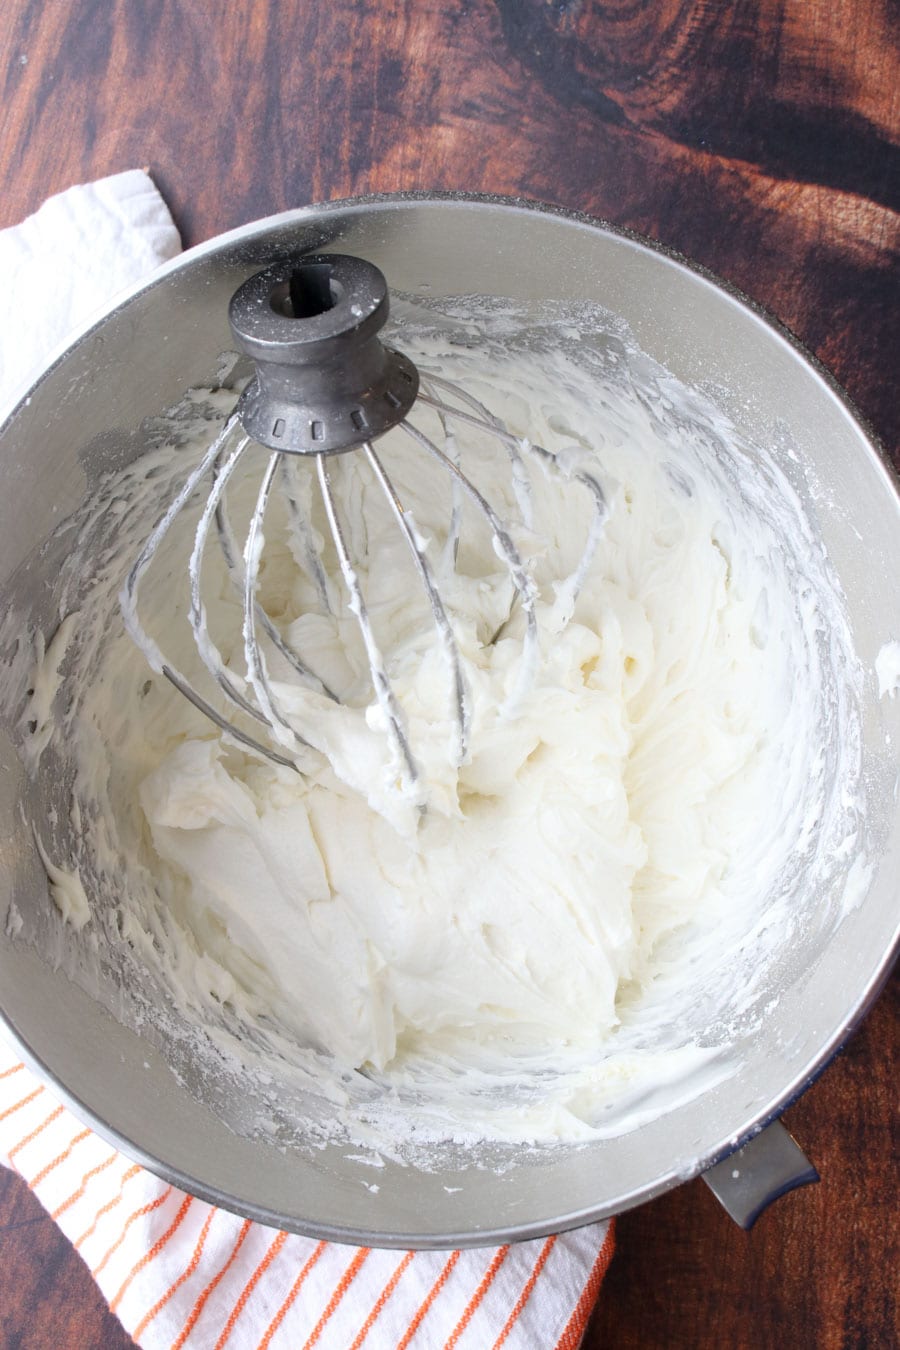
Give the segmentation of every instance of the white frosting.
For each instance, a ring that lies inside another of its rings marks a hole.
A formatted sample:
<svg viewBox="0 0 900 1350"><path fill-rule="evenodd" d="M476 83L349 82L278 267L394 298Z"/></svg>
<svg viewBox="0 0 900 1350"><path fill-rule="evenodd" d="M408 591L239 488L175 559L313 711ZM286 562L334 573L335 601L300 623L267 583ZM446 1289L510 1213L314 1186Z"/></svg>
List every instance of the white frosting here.
<svg viewBox="0 0 900 1350"><path fill-rule="evenodd" d="M79 875L65 870L52 863L39 837L35 833L35 844L48 877L50 893L63 919L78 931L90 920L90 905Z"/></svg>
<svg viewBox="0 0 900 1350"><path fill-rule="evenodd" d="M362 457L342 456L332 468L345 532L425 788L426 811L398 786L398 764L353 615L340 599L331 613L281 501L267 516L259 601L340 703L296 679L266 647L272 683L293 727L313 748L298 756L302 772L265 761L219 732L145 664L116 618L113 597L150 524L220 423L205 423L187 447L168 445L100 483L82 532L94 558L91 589L78 597L78 698L64 719L85 885L105 898L93 911L153 972L181 1027L192 1025L261 1074L308 1088L302 1123L396 1150L409 1137L576 1139L632 1127L729 1071L723 1052L799 919L791 904L797 869L815 870L825 896L839 841L854 837L852 727L836 752L822 729L828 716L848 722L833 664L853 658L840 608L791 488L754 448L729 444L711 412L640 358L629 375L599 361L585 371L557 351L492 361L426 343L415 355L488 402L513 430L558 456L549 468L528 452L514 471L502 445L460 428L455 449L527 558L537 589L539 660L522 678L524 612L484 522L465 505L458 561L446 541L453 496L446 474L400 432L378 446L437 577L463 660L471 749L460 765L455 758L449 668L407 546ZM185 622L188 565L198 502L146 579L141 603L154 641L214 699ZM202 580L210 634L235 678L245 681L239 600L220 566L208 559ZM301 464L297 487L326 562L328 593L341 597L342 582L313 482ZM84 888L52 864L39 844L59 908L77 925L91 914ZM265 460L256 450L229 506L239 536ZM578 471L599 476L610 510L601 530ZM30 707L44 745L50 702L38 683ZM75 617L44 661L49 691ZM224 391L205 400L221 419L234 397ZM828 755L846 755L840 791ZM417 409L417 422L438 437L437 419ZM829 641L821 643L823 606L829 606Z"/></svg>
<svg viewBox="0 0 900 1350"><path fill-rule="evenodd" d="M28 728L29 737L26 743L26 754L31 764L37 764L54 731L53 707L62 682L61 666L78 623L79 617L77 611L66 616L59 625L50 642L45 645L43 634L36 634L36 648L31 687L23 719Z"/></svg>
<svg viewBox="0 0 900 1350"><path fill-rule="evenodd" d="M306 596L276 601L276 586L300 590L303 576L268 578L270 608L301 614L286 631L349 706L336 704L297 682L277 686L294 725L327 758L307 763L305 776L229 753L218 735L180 741L141 785L140 798L157 856L172 869L174 902L189 927L216 925L228 938L214 949L223 966L234 971L231 944L254 966L241 982L289 1028L352 1066L385 1069L402 1050L425 1053L435 1040L453 1054L495 1054L499 1046L590 1048L617 1024L616 997L622 981L649 979L655 943L708 901L763 798L761 746L767 729L758 691L767 667L751 624L759 596L730 583L717 535L720 507L713 497L674 493L659 464L626 449L605 466L622 474L596 564L565 627L549 580L539 610L543 655L535 679L513 716L503 712L522 660L521 622L515 613L497 643L485 643L509 611L511 589L487 540L438 581L463 653L472 731L470 756L460 767L452 759L448 671L415 584L400 535L358 459L341 464L346 518L369 532L363 581L428 795L425 817L397 787L397 764L366 683L351 620L306 611ZM591 518L576 493L539 475L541 574L566 578ZM384 453L422 532L437 538L443 509L441 480L422 452L401 443ZM479 477L488 496L511 511L509 465L488 444L476 448L492 469ZM737 775L745 779L736 809L723 790ZM528 432L547 439L551 428L539 421Z"/></svg>
<svg viewBox="0 0 900 1350"><path fill-rule="evenodd" d="M875 663L875 670L880 698L887 696L893 698L900 688L900 641L895 641L886 642L878 652Z"/></svg>

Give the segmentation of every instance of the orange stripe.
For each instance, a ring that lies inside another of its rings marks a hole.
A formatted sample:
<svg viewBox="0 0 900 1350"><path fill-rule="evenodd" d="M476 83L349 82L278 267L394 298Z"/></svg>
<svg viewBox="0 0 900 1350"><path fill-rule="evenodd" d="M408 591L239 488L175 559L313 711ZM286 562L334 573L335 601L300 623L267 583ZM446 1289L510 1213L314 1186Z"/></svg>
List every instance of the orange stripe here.
<svg viewBox="0 0 900 1350"><path fill-rule="evenodd" d="M533 1290L543 1268L557 1240L557 1235L551 1235L545 1242L536 1260L532 1270L502 1330L494 1343L492 1350L499 1350L508 1337L514 1325L525 1306Z"/></svg>
<svg viewBox="0 0 900 1350"><path fill-rule="evenodd" d="M302 1350L311 1350L318 1340L327 1324L362 1265L371 1252L369 1248L363 1247L358 1249L334 1291L330 1300L304 1346Z"/></svg>
<svg viewBox="0 0 900 1350"><path fill-rule="evenodd" d="M4 1120L36 1098L44 1090L42 1086L37 1086L31 1093L21 1100L5 1110L0 1115L0 1123Z"/></svg>
<svg viewBox="0 0 900 1350"><path fill-rule="evenodd" d="M460 1319L446 1343L444 1350L453 1350L482 1301L487 1291L504 1261L510 1249L510 1244L505 1244L498 1248L471 1300L464 1311Z"/></svg>
<svg viewBox="0 0 900 1350"><path fill-rule="evenodd" d="M23 1063L18 1063L0 1073L0 1080L4 1079L17 1072L22 1071L25 1067Z"/></svg>
<svg viewBox="0 0 900 1350"><path fill-rule="evenodd" d="M415 1255L414 1251L408 1251L393 1273L390 1279L371 1310L348 1350L358 1350L394 1291L402 1275Z"/></svg>
<svg viewBox="0 0 900 1350"><path fill-rule="evenodd" d="M63 1213L81 1198L85 1193L88 1181L114 1163L119 1157L119 1153L114 1152L102 1163L97 1165L86 1172L83 1176L79 1188L51 1213L51 1218L55 1221Z"/></svg>
<svg viewBox="0 0 900 1350"><path fill-rule="evenodd" d="M578 1350L595 1303L606 1271L612 1257L615 1245L614 1235L615 1221L611 1218L607 1235L594 1263L578 1302L556 1345L555 1350Z"/></svg>
<svg viewBox="0 0 900 1350"><path fill-rule="evenodd" d="M172 1283L166 1292L148 1312L131 1333L134 1340L138 1340L148 1325L182 1285L194 1272L199 1264L211 1224L218 1210L211 1208L204 1223L189 1263L177 1280Z"/></svg>
<svg viewBox="0 0 900 1350"><path fill-rule="evenodd" d="M207 1301L232 1265L238 1254L242 1245L252 1226L251 1220L245 1220L242 1226L229 1258L199 1296L183 1329L179 1336L173 1344L172 1350L180 1350L187 1340L200 1316Z"/></svg>
<svg viewBox="0 0 900 1350"><path fill-rule="evenodd" d="M173 1188L169 1185L164 1192L155 1199L132 1213L126 1221L117 1240L108 1250L98 1266L91 1271L95 1279L103 1269L110 1258L123 1242L131 1225L140 1218L160 1207L172 1192Z"/></svg>
<svg viewBox="0 0 900 1350"><path fill-rule="evenodd" d="M275 1316L270 1323L262 1339L259 1343L257 1350L267 1350L272 1338L277 1330L295 1299L310 1270L324 1252L327 1246L326 1242L320 1241L303 1266L287 1296Z"/></svg>
<svg viewBox="0 0 900 1350"><path fill-rule="evenodd" d="M186 1215L188 1210L193 1202L193 1197L186 1195L170 1227L133 1267L123 1282L114 1298L110 1302L110 1310L114 1313L128 1288L133 1280L162 1250L178 1228Z"/></svg>
<svg viewBox="0 0 900 1350"><path fill-rule="evenodd" d="M439 1292L446 1282L461 1254L460 1250L455 1250L451 1254L428 1294L414 1316L406 1332L398 1344L397 1350L406 1350L421 1323Z"/></svg>
<svg viewBox="0 0 900 1350"><path fill-rule="evenodd" d="M85 1129L75 1136L66 1149L44 1167L28 1184L33 1189L39 1185L53 1169L68 1158L78 1143L91 1136L91 1129Z"/></svg>
<svg viewBox="0 0 900 1350"><path fill-rule="evenodd" d="M221 1350L229 1338L253 1290L286 1241L288 1234L280 1231L270 1244L265 1254L244 1288L235 1305L213 1350Z"/></svg>
<svg viewBox="0 0 900 1350"><path fill-rule="evenodd" d="M101 1217L113 1209L121 1202L125 1185L128 1181L141 1172L140 1166L134 1163L122 1176L118 1193L113 1198L98 1209L90 1226L73 1244L77 1250L93 1234Z"/></svg>
<svg viewBox="0 0 900 1350"><path fill-rule="evenodd" d="M63 1113L64 1108L60 1105L39 1125L32 1130L25 1136L8 1152L7 1156L10 1161L25 1147L55 1120Z"/></svg>

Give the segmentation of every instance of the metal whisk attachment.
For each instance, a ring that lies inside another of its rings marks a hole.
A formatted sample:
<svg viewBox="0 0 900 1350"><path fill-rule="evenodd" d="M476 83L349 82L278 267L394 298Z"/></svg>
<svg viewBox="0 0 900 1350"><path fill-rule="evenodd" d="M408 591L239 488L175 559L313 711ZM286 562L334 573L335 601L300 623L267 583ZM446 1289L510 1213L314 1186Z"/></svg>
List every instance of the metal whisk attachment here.
<svg viewBox="0 0 900 1350"><path fill-rule="evenodd" d="M333 455L354 451L365 454L407 544L429 604L448 669L454 759L461 764L467 755L470 729L469 702L459 649L426 550L373 443L396 426L439 464L452 481L453 499L448 544L457 547L463 497L467 497L485 520L526 620L520 683L527 683L537 663L536 587L503 521L456 461L453 426L467 423L502 443L509 455L516 495L527 517L529 484L522 461L530 453L552 470L556 459L546 450L516 437L474 397L438 376L422 377L408 357L383 345L378 336L389 314L386 279L372 263L347 255L327 254L280 262L251 277L232 297L228 318L238 347L253 360L256 372L223 428L150 535L130 571L120 597L126 627L150 664L220 728L276 763L297 767L307 750L271 680L265 647L274 648L303 684L336 701L337 696L288 643L258 600L264 517L277 482L307 569L327 613L335 604L309 518L302 509L294 475L299 457L312 457L333 544L367 656L374 692L397 752L405 785L414 786L420 777L403 715L377 642L339 512L328 463ZM139 618L139 585L175 521L206 479L211 483L197 527L190 562L190 621L199 656L225 701L261 728L261 739L231 722L166 658ZM210 635L201 589L202 561L213 527L232 583L241 595L245 678L234 675ZM236 541L224 500L227 485L254 441L271 450L242 548ZM573 598L583 581L607 513L600 482L584 471L572 475L594 498L594 521L581 562L569 581ZM445 437L443 448L407 416L416 402L434 410Z"/></svg>

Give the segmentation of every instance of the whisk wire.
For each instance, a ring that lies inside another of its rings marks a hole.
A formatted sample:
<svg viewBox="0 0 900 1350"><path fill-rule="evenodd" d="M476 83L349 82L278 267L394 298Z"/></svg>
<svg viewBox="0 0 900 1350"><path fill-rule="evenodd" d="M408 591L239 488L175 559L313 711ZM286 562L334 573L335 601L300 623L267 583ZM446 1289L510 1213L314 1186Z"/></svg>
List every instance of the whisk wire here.
<svg viewBox="0 0 900 1350"><path fill-rule="evenodd" d="M263 525L265 513L281 454L275 451L269 458L255 506L250 521L244 553L244 602L243 625L244 647L248 675L263 714L277 740L286 746L293 746L303 749L309 748L309 743L297 733L281 709L269 679L266 658L259 644L256 627L257 608L256 597L263 540Z"/></svg>
<svg viewBox="0 0 900 1350"><path fill-rule="evenodd" d="M443 552L443 568L455 568L457 563L461 535L464 495L461 485L455 476L451 476L449 481L451 486L451 512ZM456 438L444 408L437 401L431 405L435 408L440 422L445 452L457 467L461 467L460 456ZM424 381L420 388L427 388Z"/></svg>
<svg viewBox="0 0 900 1350"><path fill-rule="evenodd" d="M220 460L213 467L213 485L204 507L195 533L194 544L189 563L190 596L189 619L198 653L205 667L225 695L236 703L244 712L261 722L266 722L263 714L246 698L228 669L220 652L210 634L201 593L201 579L204 553L212 520L218 508L226 486L237 465L250 443L250 438L245 434L224 462Z"/></svg>
<svg viewBox="0 0 900 1350"><path fill-rule="evenodd" d="M174 522L226 445L235 426L239 425L236 413L231 415L227 420L200 462L189 475L158 523L151 532L128 574L120 595L120 607L126 629L153 670L160 672L167 663L158 645L147 633L140 621L138 607L140 583Z"/></svg>
<svg viewBox="0 0 900 1350"><path fill-rule="evenodd" d="M469 729L468 698L458 646L423 546L419 542L416 532L389 476L370 442L366 442L363 449L392 509L402 534L408 545L430 603L436 628L451 671L453 719L455 728L454 743L454 757L457 765L463 761L467 752Z"/></svg>
<svg viewBox="0 0 900 1350"><path fill-rule="evenodd" d="M315 544L311 525L302 511L298 499L299 493L296 481L297 459L291 455L283 455L282 460L282 470L285 487L285 499L293 532L299 543L304 565L314 584L325 612L333 615L336 608L331 597L328 578Z"/></svg>
<svg viewBox="0 0 900 1350"><path fill-rule="evenodd" d="M461 409L452 409L452 414L464 423L482 430L489 430L512 451L516 448L517 458L513 460L513 479L517 500L523 513L523 523L531 527L531 501L530 484L527 500L529 510L523 509L523 497L519 494L516 464L524 474L524 467L519 450L531 455L551 472L565 476L556 456L541 446L525 438L516 437L473 395L436 375L429 375L427 382L448 391L471 410L469 414ZM571 475L573 480L588 491L593 499L594 515L585 548L575 570L562 585L569 591L573 602L582 588L601 537L609 512L608 504L601 484L595 476L582 469ZM419 399L436 410L443 419L448 410L447 405L428 393L427 388L420 390Z"/></svg>
<svg viewBox="0 0 900 1350"><path fill-rule="evenodd" d="M145 543L129 572L119 597L121 611L126 629L150 667L162 674L193 706L233 739L273 761L287 767L296 768L294 761L275 752L231 723L211 704L198 693L186 678L163 654L157 643L147 632L140 620L138 606L141 580L152 563L174 522L196 491L199 485L223 453L235 427L239 425L237 414L232 413L200 462L190 474Z"/></svg>
<svg viewBox="0 0 900 1350"><path fill-rule="evenodd" d="M390 736L401 761L406 787L414 787L418 781L418 770L411 751L403 716L392 687L383 658L376 641L357 573L351 561L338 515L326 455L316 454L316 468L324 505L342 573L350 595L350 607L355 617L365 647L376 697L386 719Z"/></svg>
<svg viewBox="0 0 900 1350"><path fill-rule="evenodd" d="M476 420L464 416L460 419L492 432L504 444L510 461L513 490L521 515L524 526L532 530L534 522L534 513L532 485L525 467L519 439L508 433L506 428L490 410L466 390L435 374L429 373L422 381L420 392L420 401L427 403L438 412L444 426L448 413L459 417L462 410L453 408L433 394L427 395L429 386L445 391L448 396L453 397L477 415Z"/></svg>
<svg viewBox="0 0 900 1350"><path fill-rule="evenodd" d="M532 683L538 659L538 637L536 611L537 589L502 521L488 501L462 469L424 433L407 420L400 424L403 430L452 474L485 518L491 530L496 552L507 568L515 591L520 599L526 622L522 661L517 682L503 709L505 716L510 714Z"/></svg>
<svg viewBox="0 0 900 1350"><path fill-rule="evenodd" d="M224 491L230 472L226 464L217 472L218 466L214 466L216 478L211 496L215 498L215 512L218 540L229 577L239 598L243 603L244 587L243 555L236 540L227 509ZM274 647L304 682L309 682L334 702L339 702L338 697L285 640L262 605L256 599L255 604L256 618ZM204 527L202 517L198 530L198 538ZM265 721L257 709L253 709L254 715ZM227 474L225 481L220 483L220 475Z"/></svg>

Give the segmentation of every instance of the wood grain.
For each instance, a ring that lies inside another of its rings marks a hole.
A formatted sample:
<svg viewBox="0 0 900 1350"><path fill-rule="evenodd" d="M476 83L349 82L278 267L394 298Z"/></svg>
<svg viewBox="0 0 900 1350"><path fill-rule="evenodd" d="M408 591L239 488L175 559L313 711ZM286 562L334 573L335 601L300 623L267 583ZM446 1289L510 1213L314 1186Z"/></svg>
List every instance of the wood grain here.
<svg viewBox="0 0 900 1350"><path fill-rule="evenodd" d="M11 0L4 12L0 162L6 168L0 225L20 219L51 191L125 167L149 164L173 208L187 245L274 210L349 194L405 188L453 188L522 194L589 211L654 236L724 275L774 312L829 364L894 450L900 443L900 408L885 374L885 354L897 350L900 307L900 78L900 20L892 0L689 0L547 3L543 0L340 0L279 6L272 0L236 6L187 0Z"/></svg>
<svg viewBox="0 0 900 1350"><path fill-rule="evenodd" d="M111 1315L85 1264L19 1177L0 1167L0 1347L4 1350L105 1350L126 1350L134 1344L115 1317Z"/></svg>
<svg viewBox="0 0 900 1350"><path fill-rule="evenodd" d="M618 1220L618 1247L584 1345L587 1350L693 1350L697 1347L725 1347L729 1350L765 1350L779 1345L804 1350L890 1350L900 1344L900 1244L896 1219L898 1138L896 1065L900 1041L900 977L895 976L860 1033L783 1120L820 1171L821 1182L790 1193L763 1214L751 1232L745 1234L730 1221L702 1181L695 1181Z"/></svg>
<svg viewBox="0 0 900 1350"><path fill-rule="evenodd" d="M271 211L357 193L431 187L512 193L582 209L652 236L723 275L777 315L833 370L900 463L900 402L896 394L900 284L900 14L895 0L297 0L246 0L6 0L0 37L0 226L18 221L54 190L123 169L147 164L169 201L187 245ZM823 1184L780 1201L748 1236L732 1229L701 1184L696 1182L619 1221L619 1249L586 1345L628 1347L876 1349L900 1345L895 1296L898 1255L895 1224L897 981L851 1047L790 1114L790 1123L823 1172ZM9 1346L118 1346L89 1277L46 1219L0 1235L0 1332ZM5 1181L0 1216L25 1213L16 1182Z"/></svg>

